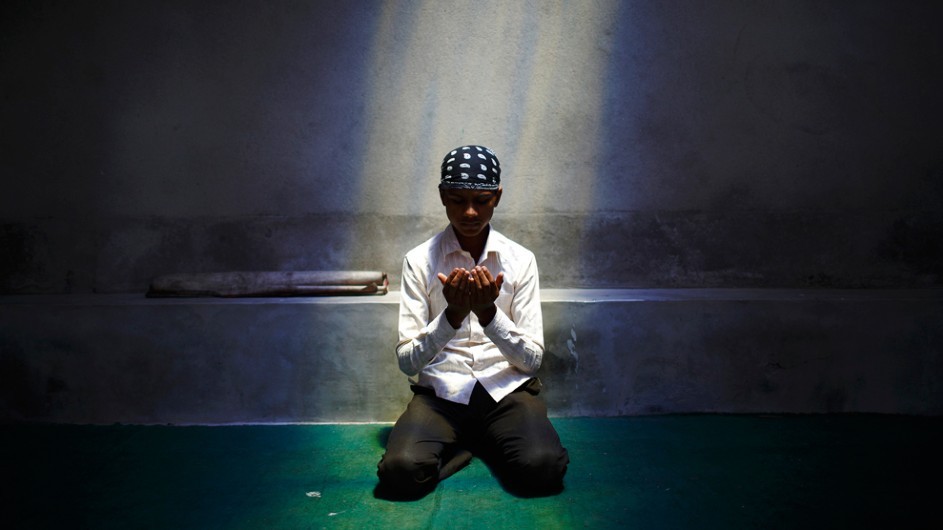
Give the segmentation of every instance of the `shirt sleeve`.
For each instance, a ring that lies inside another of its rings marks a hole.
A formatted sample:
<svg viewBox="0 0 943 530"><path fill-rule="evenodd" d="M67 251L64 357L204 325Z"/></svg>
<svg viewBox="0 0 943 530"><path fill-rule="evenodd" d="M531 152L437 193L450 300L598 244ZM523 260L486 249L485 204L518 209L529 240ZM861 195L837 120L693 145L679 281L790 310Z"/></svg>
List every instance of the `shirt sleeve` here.
<svg viewBox="0 0 943 530"><path fill-rule="evenodd" d="M395 350L400 370L408 376L413 376L419 373L449 342L456 334L456 330L449 323L443 311L429 322L430 303L423 275L410 264L408 258L404 258L403 266L400 307L399 312L399 341Z"/></svg>
<svg viewBox="0 0 943 530"><path fill-rule="evenodd" d="M527 375L534 375L540 367L544 350L542 319L539 290L539 279L535 260L532 256L528 263L522 270L516 283L510 306L510 316L498 309L493 320L482 329L509 362Z"/></svg>

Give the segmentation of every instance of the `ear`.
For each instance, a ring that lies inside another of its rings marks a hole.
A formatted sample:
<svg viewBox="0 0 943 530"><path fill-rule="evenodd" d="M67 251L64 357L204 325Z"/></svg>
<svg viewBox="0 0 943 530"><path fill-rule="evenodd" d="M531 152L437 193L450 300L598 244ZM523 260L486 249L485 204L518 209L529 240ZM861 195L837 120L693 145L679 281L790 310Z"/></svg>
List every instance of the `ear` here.
<svg viewBox="0 0 943 530"><path fill-rule="evenodd" d="M440 200L443 206L446 206L446 197L445 190L444 190L440 188L439 190Z"/></svg>
<svg viewBox="0 0 943 530"><path fill-rule="evenodd" d="M497 207L500 201L502 195L503 189L500 185L495 193L494 204L495 207Z"/></svg>

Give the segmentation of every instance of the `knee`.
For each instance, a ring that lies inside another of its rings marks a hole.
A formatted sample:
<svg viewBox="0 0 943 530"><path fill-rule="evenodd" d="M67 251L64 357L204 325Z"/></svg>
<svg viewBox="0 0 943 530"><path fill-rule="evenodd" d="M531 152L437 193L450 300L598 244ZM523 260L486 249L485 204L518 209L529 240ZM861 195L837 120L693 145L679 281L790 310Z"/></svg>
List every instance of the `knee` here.
<svg viewBox="0 0 943 530"><path fill-rule="evenodd" d="M522 452L515 458L509 461L508 482L520 493L526 495L537 495L553 493L562 489L563 481L569 463L568 452L562 447L552 447L534 446Z"/></svg>
<svg viewBox="0 0 943 530"><path fill-rule="evenodd" d="M544 447L536 446L520 454L516 466L524 476L534 476L542 480L561 480L565 473L569 462L568 455L565 449L561 447Z"/></svg>
<svg viewBox="0 0 943 530"><path fill-rule="evenodd" d="M397 492L404 495L415 495L433 487L438 475L438 463L435 458L419 455L409 452L393 453L387 452L382 458L378 465L377 473L381 487L392 492Z"/></svg>

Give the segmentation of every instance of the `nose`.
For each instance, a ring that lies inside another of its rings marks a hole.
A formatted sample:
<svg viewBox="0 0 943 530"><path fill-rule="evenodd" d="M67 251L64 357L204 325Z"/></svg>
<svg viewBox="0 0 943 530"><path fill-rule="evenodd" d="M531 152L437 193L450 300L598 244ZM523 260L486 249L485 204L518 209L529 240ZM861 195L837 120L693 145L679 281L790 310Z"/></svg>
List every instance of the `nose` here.
<svg viewBox="0 0 943 530"><path fill-rule="evenodd" d="M469 203L465 208L464 215L467 218L473 218L477 217L477 208L473 203Z"/></svg>

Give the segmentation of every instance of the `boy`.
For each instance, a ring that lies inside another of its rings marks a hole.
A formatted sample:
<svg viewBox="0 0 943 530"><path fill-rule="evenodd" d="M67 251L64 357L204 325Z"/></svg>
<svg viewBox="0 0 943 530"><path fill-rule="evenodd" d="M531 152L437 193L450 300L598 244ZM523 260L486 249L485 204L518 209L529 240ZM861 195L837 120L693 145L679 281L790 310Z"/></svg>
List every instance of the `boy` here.
<svg viewBox="0 0 943 530"><path fill-rule="evenodd" d="M537 267L533 253L492 229L490 220L501 198L500 165L494 152L483 146L470 145L457 148L446 155L441 166L440 195L450 226L406 254L403 266L397 357L400 369L409 376L414 396L390 433L386 452L378 465L378 496L393 498L418 498L430 492L436 484L470 462L472 451L484 457L509 491L522 496L548 495L560 491L569 458L547 416L546 407L537 396L541 384L535 376L543 355L543 336Z"/></svg>

